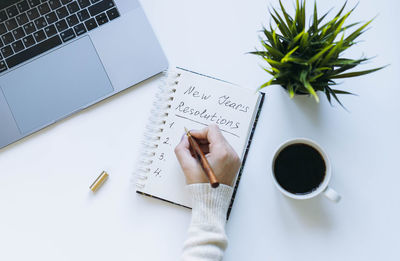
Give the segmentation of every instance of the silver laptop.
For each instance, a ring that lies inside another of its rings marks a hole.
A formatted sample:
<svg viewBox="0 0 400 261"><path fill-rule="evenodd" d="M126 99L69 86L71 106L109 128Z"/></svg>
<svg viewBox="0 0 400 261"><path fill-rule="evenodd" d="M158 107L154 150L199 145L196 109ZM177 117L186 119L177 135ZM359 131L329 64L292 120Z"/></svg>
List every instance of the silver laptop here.
<svg viewBox="0 0 400 261"><path fill-rule="evenodd" d="M168 65L166 58L137 0L0 0L0 148L5 146L34 132L146 79L166 69Z"/></svg>

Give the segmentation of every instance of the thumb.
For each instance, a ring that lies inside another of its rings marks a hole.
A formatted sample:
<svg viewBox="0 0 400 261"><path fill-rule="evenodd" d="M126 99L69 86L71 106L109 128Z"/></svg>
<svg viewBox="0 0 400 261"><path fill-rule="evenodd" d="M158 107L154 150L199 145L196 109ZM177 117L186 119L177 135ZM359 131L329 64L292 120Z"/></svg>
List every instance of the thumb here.
<svg viewBox="0 0 400 261"><path fill-rule="evenodd" d="M185 135L184 135L180 143L176 146L174 151L178 160L183 168L184 166L184 165L189 163L195 160L192 156L190 150L190 145L188 139L189 138Z"/></svg>

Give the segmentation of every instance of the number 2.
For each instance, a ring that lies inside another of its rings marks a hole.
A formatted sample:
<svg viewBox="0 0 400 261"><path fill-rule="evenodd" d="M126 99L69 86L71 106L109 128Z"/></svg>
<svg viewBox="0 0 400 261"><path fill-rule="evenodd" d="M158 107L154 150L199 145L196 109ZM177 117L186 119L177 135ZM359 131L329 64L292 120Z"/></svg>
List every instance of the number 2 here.
<svg viewBox="0 0 400 261"><path fill-rule="evenodd" d="M168 143L170 138L168 137L166 137L163 143L164 144L170 144Z"/></svg>

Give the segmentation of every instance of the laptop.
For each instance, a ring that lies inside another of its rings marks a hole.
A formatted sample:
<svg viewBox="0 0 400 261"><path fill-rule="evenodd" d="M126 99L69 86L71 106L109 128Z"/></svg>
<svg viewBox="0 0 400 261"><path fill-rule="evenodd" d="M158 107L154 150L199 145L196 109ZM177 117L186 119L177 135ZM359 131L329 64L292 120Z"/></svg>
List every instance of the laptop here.
<svg viewBox="0 0 400 261"><path fill-rule="evenodd" d="M24 137L148 78L165 70L168 66L167 60L154 34L141 6L137 0L0 0L0 149Z"/></svg>

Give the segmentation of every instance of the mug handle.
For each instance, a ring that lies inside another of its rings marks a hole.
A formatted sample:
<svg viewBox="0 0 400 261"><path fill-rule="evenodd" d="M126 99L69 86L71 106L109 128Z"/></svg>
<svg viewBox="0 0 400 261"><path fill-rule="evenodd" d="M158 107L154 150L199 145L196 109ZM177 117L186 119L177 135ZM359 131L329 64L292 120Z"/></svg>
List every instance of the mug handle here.
<svg viewBox="0 0 400 261"><path fill-rule="evenodd" d="M323 192L324 196L330 200L336 203L338 203L340 201L341 197L335 190L329 187L327 187Z"/></svg>

